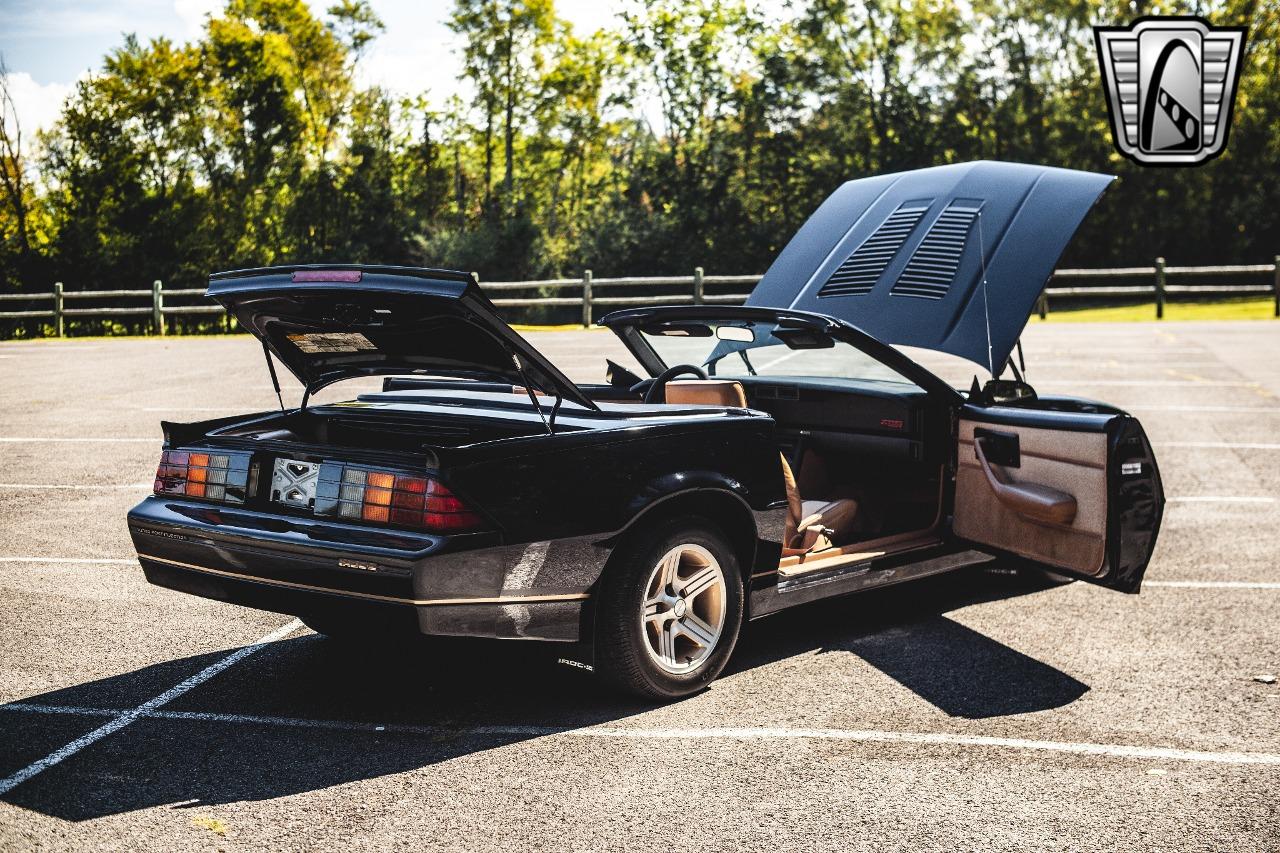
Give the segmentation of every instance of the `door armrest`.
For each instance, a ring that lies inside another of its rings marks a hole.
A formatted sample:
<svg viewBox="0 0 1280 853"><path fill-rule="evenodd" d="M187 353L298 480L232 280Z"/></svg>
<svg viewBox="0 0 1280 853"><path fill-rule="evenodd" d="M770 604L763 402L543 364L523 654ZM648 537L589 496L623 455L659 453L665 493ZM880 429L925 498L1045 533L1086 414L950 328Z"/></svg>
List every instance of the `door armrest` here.
<svg viewBox="0 0 1280 853"><path fill-rule="evenodd" d="M1065 525L1071 524L1077 514L1077 502L1073 496L1053 488L1032 483L1010 482L996 471L988 461L983 449L984 438L976 437L974 443L977 458L989 485L999 501L1004 505L1031 520L1046 523Z"/></svg>

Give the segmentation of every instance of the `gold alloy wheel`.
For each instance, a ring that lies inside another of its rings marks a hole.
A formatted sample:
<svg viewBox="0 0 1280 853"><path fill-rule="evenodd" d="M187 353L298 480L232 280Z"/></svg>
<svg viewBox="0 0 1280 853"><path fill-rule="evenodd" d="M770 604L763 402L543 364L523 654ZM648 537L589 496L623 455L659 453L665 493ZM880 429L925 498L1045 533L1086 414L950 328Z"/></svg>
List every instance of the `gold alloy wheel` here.
<svg viewBox="0 0 1280 853"><path fill-rule="evenodd" d="M709 550L697 544L683 544L668 551L654 568L646 585L641 618L646 650L654 661L669 674L687 674L699 668L713 653L721 637L726 617L727 593L724 575L719 563Z"/></svg>

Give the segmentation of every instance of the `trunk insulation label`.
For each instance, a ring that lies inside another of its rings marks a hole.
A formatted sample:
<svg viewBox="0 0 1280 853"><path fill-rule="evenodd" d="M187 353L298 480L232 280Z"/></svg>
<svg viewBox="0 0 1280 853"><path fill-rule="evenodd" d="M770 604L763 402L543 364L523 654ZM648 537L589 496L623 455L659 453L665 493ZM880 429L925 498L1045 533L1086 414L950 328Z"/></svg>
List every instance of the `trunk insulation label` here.
<svg viewBox="0 0 1280 853"><path fill-rule="evenodd" d="M315 354L340 353L366 351L376 351L377 347L362 334L358 333L309 333L307 334L291 334L287 337L302 353Z"/></svg>

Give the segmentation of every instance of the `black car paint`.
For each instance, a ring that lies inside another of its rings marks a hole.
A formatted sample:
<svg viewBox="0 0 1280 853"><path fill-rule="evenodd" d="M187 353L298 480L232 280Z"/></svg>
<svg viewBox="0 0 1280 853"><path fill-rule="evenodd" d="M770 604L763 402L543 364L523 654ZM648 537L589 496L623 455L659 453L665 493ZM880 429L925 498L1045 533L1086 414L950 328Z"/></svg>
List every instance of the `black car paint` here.
<svg viewBox="0 0 1280 853"><path fill-rule="evenodd" d="M590 656L593 593L612 553L659 516L708 516L730 534L746 576L749 619L813 600L895 583L988 560L995 551L955 539L946 523L954 505L955 433L961 413L982 423L1107 431L1114 463L1108 466L1113 503L1107 554L1107 585L1136 592L1160 523L1162 495L1153 453L1136 420L1109 406L1065 398L1029 399L1016 406L971 407L961 394L896 350L841 319L807 312L766 308L693 306L625 310L603 318L653 375L665 367L636 329L646 321L766 319L816 331L853 346L914 382L924 397L905 434L862 435L894 448L915 446L944 468L938 540L916 548L782 584L777 571L787 507L777 451L792 439L768 413L747 409L679 409L597 403L628 395L610 386L573 386L540 356L522 359L543 389L566 396L554 433L535 403L510 393L522 372L497 358L456 372L473 380L387 379L384 394L361 397L357 405L412 410L420 415L499 419L528 425L527 433L461 446L423 446L412 452L248 439L231 434L248 423L303 416L301 412L268 413L189 424L165 423L166 446L253 449L260 478L277 457L376 463L439 478L489 522L484 532L445 536L317 518L270 502L262 488L241 508L161 495L147 498L129 513L130 532L149 581L193 594L294 614L377 612L413 625L423 633L581 642ZM527 356L467 275L448 274L441 293L480 330ZM245 306L262 297L277 320L282 277L310 266L221 275L227 304ZM242 319L281 354L279 336L248 311ZM335 379L333 372L309 375L305 364L292 364L310 390ZM370 276L429 279L435 272L375 268ZM1120 478L1118 459L1144 462L1145 477ZM404 366L383 364L348 372L358 376L400 369ZM758 399L770 382L757 377L744 383ZM317 293L326 289L308 284L298 292Z"/></svg>
<svg viewBox="0 0 1280 853"><path fill-rule="evenodd" d="M436 448L417 456L261 442L216 435L226 420L168 428L170 435L211 435L194 447L253 448L259 471L268 471L276 455L313 460L331 458L385 465L435 475L491 522L491 532L442 536L313 518L270 501L262 488L241 509L163 496L148 497L128 514L131 536L150 579L163 585L238 603L301 614L329 606L328 596L347 596L365 604L416 608L422 632L572 641L579 639L585 604L614 547L656 513L706 514L733 533L745 572L776 563L780 547L784 498L772 419L757 412L738 410L684 421L677 418L632 419L603 428L534 435L458 448ZM510 589L508 582L531 546L541 542L556 550L524 588ZM343 568L341 562L369 566L374 570Z"/></svg>
<svg viewBox="0 0 1280 853"><path fill-rule="evenodd" d="M590 409L595 405L549 361L498 317L494 306L478 287L474 275L446 270L366 265L297 265L221 272L211 276L207 294L221 304L303 383L308 395L332 383L356 376L443 370L476 378L497 377L557 394ZM296 338L335 333L380 339L380 345L371 350L314 351ZM350 274L356 282L317 280L333 274Z"/></svg>

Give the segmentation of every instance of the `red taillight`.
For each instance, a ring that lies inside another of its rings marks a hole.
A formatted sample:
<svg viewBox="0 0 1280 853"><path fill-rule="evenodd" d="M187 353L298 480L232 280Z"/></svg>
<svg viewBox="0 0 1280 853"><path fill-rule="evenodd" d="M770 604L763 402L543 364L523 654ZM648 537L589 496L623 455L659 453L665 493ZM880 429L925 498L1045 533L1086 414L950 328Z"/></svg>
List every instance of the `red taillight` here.
<svg viewBox="0 0 1280 853"><path fill-rule="evenodd" d="M347 466L343 470L337 505L338 516L425 529L435 532L463 532L479 529L483 524L483 520L437 480Z"/></svg>
<svg viewBox="0 0 1280 853"><path fill-rule="evenodd" d="M180 495L231 503L243 503L247 484L249 459L247 454L194 451L164 451L157 471L153 490L156 495Z"/></svg>

